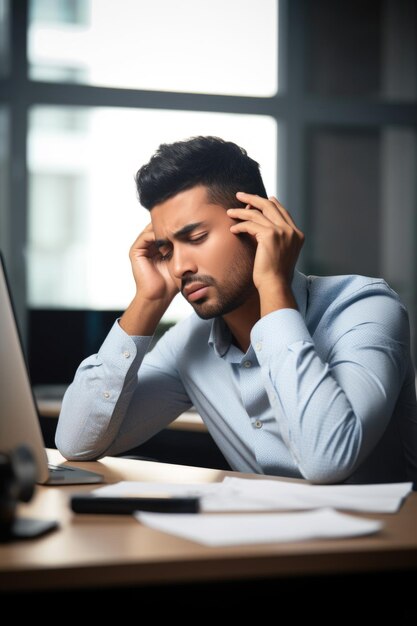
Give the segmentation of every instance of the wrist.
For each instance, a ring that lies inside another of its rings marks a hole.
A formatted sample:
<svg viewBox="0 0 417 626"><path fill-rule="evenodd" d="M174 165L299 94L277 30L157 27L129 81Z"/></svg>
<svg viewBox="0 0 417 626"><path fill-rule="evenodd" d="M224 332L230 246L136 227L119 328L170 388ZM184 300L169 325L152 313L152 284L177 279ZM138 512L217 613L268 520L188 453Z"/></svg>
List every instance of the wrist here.
<svg viewBox="0 0 417 626"><path fill-rule="evenodd" d="M148 336L153 335L158 325L170 302L161 300L148 300L136 295L132 302L125 311L120 319L119 323L122 329L128 334L132 336Z"/></svg>
<svg viewBox="0 0 417 626"><path fill-rule="evenodd" d="M278 279L273 281L265 282L258 288L260 303L260 315L262 317L274 311L287 308L298 309L298 306L291 288L287 281Z"/></svg>

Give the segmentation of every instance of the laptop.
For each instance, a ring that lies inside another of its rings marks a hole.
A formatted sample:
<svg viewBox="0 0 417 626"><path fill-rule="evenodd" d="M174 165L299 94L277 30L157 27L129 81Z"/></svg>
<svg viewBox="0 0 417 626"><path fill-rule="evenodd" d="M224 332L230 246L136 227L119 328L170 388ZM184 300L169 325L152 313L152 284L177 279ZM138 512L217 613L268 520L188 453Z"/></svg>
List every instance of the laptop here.
<svg viewBox="0 0 417 626"><path fill-rule="evenodd" d="M22 346L15 315L3 257L0 251L0 452L8 454L21 445L26 445L31 451L35 459L37 470L37 482L41 484L55 485L103 483L103 475L68 465L53 465L49 464L42 434L37 407L34 397Z"/></svg>

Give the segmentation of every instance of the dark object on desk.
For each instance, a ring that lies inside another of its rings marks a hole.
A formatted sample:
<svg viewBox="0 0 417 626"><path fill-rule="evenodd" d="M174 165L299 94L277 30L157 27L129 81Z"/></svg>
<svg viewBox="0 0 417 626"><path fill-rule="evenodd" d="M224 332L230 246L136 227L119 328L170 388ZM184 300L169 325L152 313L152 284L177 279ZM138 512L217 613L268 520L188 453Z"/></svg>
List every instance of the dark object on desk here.
<svg viewBox="0 0 417 626"><path fill-rule="evenodd" d="M71 497L71 507L73 511L77 513L94 514L131 514L137 510L167 513L199 513L199 497L194 497L156 496L132 497L114 497L96 496L88 494L76 494Z"/></svg>
<svg viewBox="0 0 417 626"><path fill-rule="evenodd" d="M26 446L19 446L9 454L0 453L0 542L4 542L19 539L33 538L44 534L58 527L57 521L40 520L24 518L16 519L17 506L19 502L30 502L34 492L37 474L36 461L30 449Z"/></svg>

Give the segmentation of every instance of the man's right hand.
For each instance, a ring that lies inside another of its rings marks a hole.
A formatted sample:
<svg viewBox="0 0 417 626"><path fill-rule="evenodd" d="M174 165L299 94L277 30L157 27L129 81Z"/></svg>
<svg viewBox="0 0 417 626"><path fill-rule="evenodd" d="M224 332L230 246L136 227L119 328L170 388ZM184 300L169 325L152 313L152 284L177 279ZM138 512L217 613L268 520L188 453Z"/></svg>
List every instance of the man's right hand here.
<svg viewBox="0 0 417 626"><path fill-rule="evenodd" d="M131 247L129 254L136 286L136 294L132 302L121 318L120 325L129 335L152 335L162 316L179 290L169 273L166 265L161 259L161 255L155 245L155 237L151 223L140 234Z"/></svg>

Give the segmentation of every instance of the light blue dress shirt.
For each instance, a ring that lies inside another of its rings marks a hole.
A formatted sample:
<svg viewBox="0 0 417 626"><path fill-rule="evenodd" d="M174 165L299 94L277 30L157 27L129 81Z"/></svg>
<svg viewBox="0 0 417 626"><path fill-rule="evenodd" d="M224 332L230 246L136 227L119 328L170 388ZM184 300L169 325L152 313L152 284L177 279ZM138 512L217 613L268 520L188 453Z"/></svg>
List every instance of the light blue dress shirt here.
<svg viewBox="0 0 417 626"><path fill-rule="evenodd" d="M417 480L417 412L414 370L410 356L408 316L396 293L381 279L358 276L307 277L296 270L292 287L299 308L278 310L260 319L251 330L251 344L245 355L234 343L229 330L221 318L202 320L193 314L167 331L150 352L151 337L131 337L124 332L116 321L98 353L83 361L65 395L56 433L57 447L67 459L90 460L132 449L147 440L192 406L197 410L231 467L237 471L305 478L314 482L369 482Z"/></svg>

